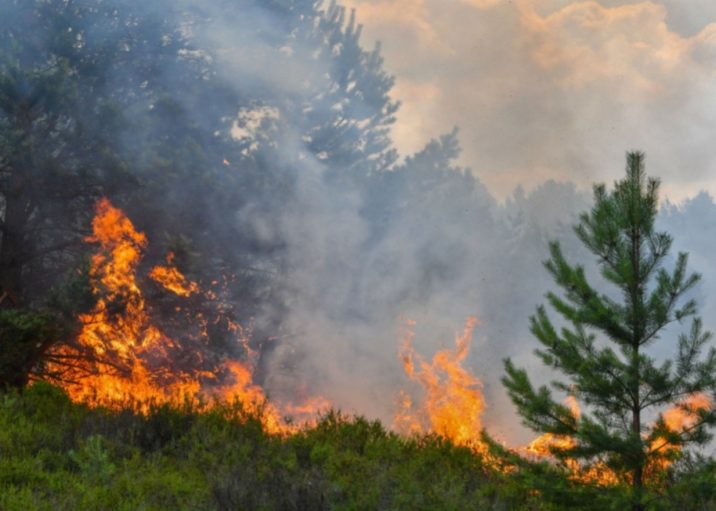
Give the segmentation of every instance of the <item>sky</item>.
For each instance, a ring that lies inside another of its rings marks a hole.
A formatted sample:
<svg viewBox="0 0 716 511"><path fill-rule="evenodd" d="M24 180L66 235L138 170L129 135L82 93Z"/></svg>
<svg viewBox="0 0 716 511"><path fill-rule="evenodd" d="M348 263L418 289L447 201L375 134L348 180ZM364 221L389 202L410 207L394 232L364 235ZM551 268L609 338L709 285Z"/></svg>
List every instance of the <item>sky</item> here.
<svg viewBox="0 0 716 511"><path fill-rule="evenodd" d="M716 2L709 0L626 1L622 0L577 1L571 0L345 0L345 6L356 9L358 22L364 25L364 42L369 45L380 40L386 69L397 78L393 94L402 104L393 133L397 146L404 155L417 151L429 140L458 126L463 150L460 163L471 168L497 198L504 199L519 185L529 190L548 179L572 181L585 190L596 181L610 183L623 175L626 150L646 151L648 173L662 178L664 195L675 202L704 190L716 195L716 145L713 138L716 119Z"/></svg>

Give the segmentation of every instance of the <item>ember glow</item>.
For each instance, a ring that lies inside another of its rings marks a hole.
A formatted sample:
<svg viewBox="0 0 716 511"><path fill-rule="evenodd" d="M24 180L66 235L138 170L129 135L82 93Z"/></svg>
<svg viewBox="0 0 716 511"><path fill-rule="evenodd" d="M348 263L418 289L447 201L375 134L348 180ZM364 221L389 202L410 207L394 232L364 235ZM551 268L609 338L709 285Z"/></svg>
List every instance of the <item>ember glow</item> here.
<svg viewBox="0 0 716 511"><path fill-rule="evenodd" d="M247 412L260 418L267 433L287 434L299 427L299 421L286 421L287 413L283 408L268 402L262 388L253 382L252 352L248 348L248 340L243 337L244 330L231 323L228 328L237 335L237 343L245 348L248 362L229 359L207 371L199 365L191 370L176 368L171 355L182 349L180 344L166 335L153 324L140 284L137 270L148 241L143 233L137 231L124 213L104 199L97 203L92 235L86 240L99 246L91 261L90 278L97 301L92 311L80 316L81 330L74 345L60 347L51 355L63 386L73 400L116 408L130 404L142 410L153 404L179 404L188 401L200 406L239 401ZM173 255L169 254L166 266L156 266L148 276L179 297L187 297L200 292L198 284L187 280L173 264ZM294 418L307 419L328 406L327 401L315 398L301 405L288 407L286 411L297 410ZM202 353L193 353L195 360L202 360ZM72 360L73 364L59 364L64 360Z"/></svg>

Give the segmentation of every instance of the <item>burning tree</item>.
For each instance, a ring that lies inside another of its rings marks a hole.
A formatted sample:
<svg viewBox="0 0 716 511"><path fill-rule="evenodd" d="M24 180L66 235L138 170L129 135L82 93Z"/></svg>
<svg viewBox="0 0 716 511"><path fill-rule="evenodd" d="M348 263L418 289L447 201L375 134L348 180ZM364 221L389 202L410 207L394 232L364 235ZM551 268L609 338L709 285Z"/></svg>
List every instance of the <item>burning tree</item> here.
<svg viewBox="0 0 716 511"><path fill-rule="evenodd" d="M37 368L51 347L75 336L80 327L75 320L77 314L88 311L92 304L83 239L87 234L95 200L104 195L124 196L139 189L138 157L153 140L146 136L143 145L125 140L134 122L144 124L150 116L148 106L164 90L152 79L158 67L174 65L185 80L199 76L178 52L188 47L186 40L178 35L173 23L127 5L112 2L70 1L5 1L0 26L0 348L0 387L23 387L31 371Z"/></svg>
<svg viewBox="0 0 716 511"><path fill-rule="evenodd" d="M198 408L239 401L243 411L259 419L267 433L282 434L298 430L299 420L312 418L318 411L331 405L324 399L315 397L296 404L276 404L268 402L262 388L254 383L255 353L249 346L250 332L221 314L208 319L199 308L188 318L181 318L182 307L177 304L174 310L181 319L188 319L183 337L174 338L152 321L153 307L147 302L143 287L147 280L139 275L140 264L149 242L143 232L137 231L130 219L106 199L97 202L92 235L87 241L99 246L91 258L90 282L97 299L93 309L79 317L80 332L74 341L51 347L40 366L29 375L34 380L46 380L60 385L74 401L114 408L132 408L146 413L156 404L182 405L189 403ZM219 299L215 290L202 291L197 283L186 278L174 264L174 256L169 254L166 265L152 267L147 276L165 291L183 299L202 294L210 301ZM209 350L209 324L228 324L241 356L219 358ZM285 421L290 416L295 422Z"/></svg>
<svg viewBox="0 0 716 511"><path fill-rule="evenodd" d="M331 170L331 187L362 179L393 166L396 156L388 132L398 105L388 95L394 81L383 69L379 50L362 50L359 25L338 4L305 0L270 2L255 0L179 3L167 0L144 4L122 0L13 0L3 3L0 21L0 388L25 386L54 346L73 340L82 327L75 319L94 307L84 238L90 233L94 202L106 196L137 220L150 239L159 240L145 256L145 265L163 258L169 248L176 266L199 282L226 281L224 292L234 308L236 321L246 325L258 316L271 318L256 324L257 339L271 339L282 319L287 246L281 223L288 204L295 200L297 176L311 163ZM236 69L237 56L254 56L294 70L290 81L271 80L256 67ZM212 328L212 346L219 352L231 350L225 329ZM161 323L173 323L173 304L150 297L155 310L166 313ZM251 128L263 111L273 113Z"/></svg>
<svg viewBox="0 0 716 511"><path fill-rule="evenodd" d="M534 429L569 441L552 443L550 450L557 458L577 460L584 469L597 466L610 471L622 482L632 486L631 507L641 511L645 505L644 488L657 481L660 474L687 444L702 445L710 439L708 428L716 423L713 396L716 391L716 349L702 354L712 334L703 330L695 301L684 296L698 283L700 275L687 273L687 254L680 253L671 272L663 267L672 243L672 236L655 230L659 180L645 178L643 153L628 153L625 178L609 193L603 184L595 187L593 209L582 215L575 231L582 243L596 256L601 276L621 294L621 302L599 291L589 282L584 267L567 262L558 243L550 243L551 258L544 264L564 294L547 293L547 301L564 319L564 326L555 326L542 305L531 319L531 331L543 346L536 352L545 365L559 370L568 379L552 382L553 388L573 396L587 406L580 415L554 398L548 386L534 387L524 369L516 368L509 359L505 361L507 375L502 379L525 424ZM675 359L659 362L646 351L672 322L682 322L691 317L690 331L679 335Z"/></svg>

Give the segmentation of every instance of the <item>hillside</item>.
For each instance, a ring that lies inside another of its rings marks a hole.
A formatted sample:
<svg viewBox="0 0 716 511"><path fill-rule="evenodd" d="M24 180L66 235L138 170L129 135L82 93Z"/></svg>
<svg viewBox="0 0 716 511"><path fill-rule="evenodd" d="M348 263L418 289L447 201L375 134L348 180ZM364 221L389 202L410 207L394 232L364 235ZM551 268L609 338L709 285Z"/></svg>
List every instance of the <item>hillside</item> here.
<svg viewBox="0 0 716 511"><path fill-rule="evenodd" d="M568 484L559 471L543 465L514 467L507 457L487 463L483 457L435 436L404 438L387 431L380 423L328 413L315 425L290 436L266 435L259 419L245 415L239 403L203 413L191 408L154 407L146 416L127 409L115 412L73 404L61 390L46 384L36 384L21 394L5 394L0 401L0 509L9 511L94 509L143 510L181 509L322 510L400 509L409 510L606 509L619 503L619 490ZM655 509L716 509L716 476L705 466L680 467L681 476L653 501Z"/></svg>

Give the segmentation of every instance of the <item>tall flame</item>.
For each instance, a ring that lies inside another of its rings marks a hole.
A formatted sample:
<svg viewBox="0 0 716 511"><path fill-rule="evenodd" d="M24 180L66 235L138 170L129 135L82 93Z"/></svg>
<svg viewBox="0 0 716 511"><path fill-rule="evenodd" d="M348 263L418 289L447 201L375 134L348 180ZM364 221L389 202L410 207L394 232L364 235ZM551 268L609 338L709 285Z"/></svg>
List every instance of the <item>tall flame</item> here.
<svg viewBox="0 0 716 511"><path fill-rule="evenodd" d="M417 405L407 393L401 394L398 410L394 418L395 427L400 431L408 433L420 433L433 432L452 440L455 444L469 446L477 450L485 450L480 438L481 432L481 416L485 406L481 390L481 382L462 365L469 351L473 330L478 322L475 317L470 317L465 324L462 334L456 336L454 350L446 349L438 351L429 362L414 351L413 344L414 334L412 330L413 322L409 323L400 355L406 375L412 380L420 384L424 393L422 401Z"/></svg>
<svg viewBox="0 0 716 511"><path fill-rule="evenodd" d="M86 241L99 245L98 252L91 258L90 279L97 301L92 311L79 317L81 329L75 344L58 347L51 355L51 369L61 374L60 382L72 399L90 404L117 407L131 403L145 411L150 404L179 403L188 400L198 405L208 402L239 400L247 411L260 417L266 430L271 433L286 433L295 430L299 425L285 421L283 410L268 401L261 387L253 383L253 366L238 360L228 360L208 370L200 368L182 370L172 365L171 354L183 348L152 323L137 276L138 267L147 244L146 236L135 229L131 221L105 198L98 202L91 235ZM201 292L197 284L187 280L173 264L173 255L169 255L166 266L157 266L150 271L149 276L170 291L182 297ZM314 414L328 403L316 399L298 410L302 416ZM229 322L229 329L240 335L244 331L237 325ZM248 339L238 338L241 344L248 349Z"/></svg>

